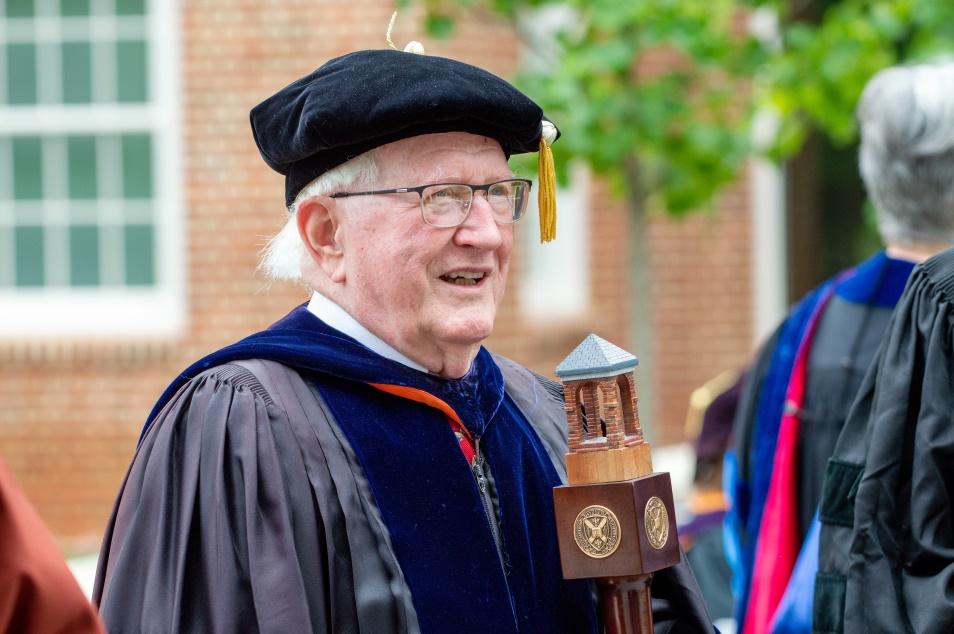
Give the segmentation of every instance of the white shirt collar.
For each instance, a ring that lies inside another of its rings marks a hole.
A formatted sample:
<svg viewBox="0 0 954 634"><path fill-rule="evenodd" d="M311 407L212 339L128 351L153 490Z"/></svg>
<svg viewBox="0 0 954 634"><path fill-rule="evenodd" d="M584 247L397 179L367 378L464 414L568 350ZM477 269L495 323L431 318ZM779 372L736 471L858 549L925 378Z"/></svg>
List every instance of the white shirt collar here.
<svg viewBox="0 0 954 634"><path fill-rule="evenodd" d="M316 292L315 291L307 307L309 311L331 327L354 339L379 355L419 371L429 373L425 368L399 352L370 332L341 307L331 300Z"/></svg>

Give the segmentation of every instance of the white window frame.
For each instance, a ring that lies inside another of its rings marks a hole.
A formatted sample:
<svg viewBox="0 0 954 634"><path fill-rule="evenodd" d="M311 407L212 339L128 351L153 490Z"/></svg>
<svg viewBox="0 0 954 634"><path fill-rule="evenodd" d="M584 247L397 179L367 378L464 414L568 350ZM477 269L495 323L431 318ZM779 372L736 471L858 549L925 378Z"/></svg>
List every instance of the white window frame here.
<svg viewBox="0 0 954 634"><path fill-rule="evenodd" d="M571 162L569 166L570 176L568 187L557 187L557 234L555 240L541 245L538 232L532 224L538 217L536 195L531 195L530 207L519 228L522 237L523 263L519 296L518 301L521 315L529 319L551 322L555 319L575 319L587 316L590 308L590 279L589 234L590 212L589 208L590 172L583 162ZM535 181L533 190L540 186Z"/></svg>
<svg viewBox="0 0 954 634"><path fill-rule="evenodd" d="M41 135L68 134L116 134L146 132L152 136L153 192L155 244L155 283L148 287L0 287L0 338L67 337L94 337L107 339L149 336L160 337L173 334L184 328L186 307L184 278L185 268L181 156L180 88L178 2L174 0L145 0L145 16L150 100L143 104L93 104L43 105L49 89L38 85L38 105L28 107L0 105L0 135L7 136L15 132ZM0 244L0 258L13 257L12 245ZM0 167L6 175L12 174L11 166L0 157ZM13 259L0 263L0 269L13 270ZM41 10L51 0L37 0L37 13L42 16ZM122 20L113 14L96 20ZM91 0L92 12L101 0Z"/></svg>
<svg viewBox="0 0 954 634"><path fill-rule="evenodd" d="M540 244L538 231L533 227L523 226L518 229L522 235L523 263L518 303L520 315L530 320L551 322L561 319L568 321L584 319L589 315L591 306L590 283L591 268L590 251L590 200L591 172L582 161L571 161L568 165L569 175L568 186L557 188L557 238L546 244ZM579 11L562 4L547 4L519 13L517 20L517 28L522 40L521 65L525 68L541 71L549 69L562 50L556 33L579 22ZM537 195L531 195L531 205L526 216L538 219ZM539 181L534 181L534 192L539 186Z"/></svg>

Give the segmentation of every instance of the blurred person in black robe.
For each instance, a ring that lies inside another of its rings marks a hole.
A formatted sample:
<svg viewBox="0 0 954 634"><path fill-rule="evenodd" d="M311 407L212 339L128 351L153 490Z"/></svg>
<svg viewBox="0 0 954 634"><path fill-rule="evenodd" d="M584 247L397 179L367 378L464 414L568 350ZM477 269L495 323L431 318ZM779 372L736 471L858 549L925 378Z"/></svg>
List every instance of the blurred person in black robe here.
<svg viewBox="0 0 954 634"><path fill-rule="evenodd" d="M742 634L809 632L812 627L812 607L821 525L816 515L826 477L826 467L841 434L848 413L881 342L893 310L915 265L954 243L954 64L939 63L896 67L877 73L867 84L856 108L861 140L859 152L860 171L878 218L878 232L886 248L866 261L834 276L799 302L760 353L742 398L734 445L727 462L732 507L729 514L738 614Z"/></svg>
<svg viewBox="0 0 954 634"><path fill-rule="evenodd" d="M873 367L867 376L830 461L820 513L822 522L819 568L816 585L814 630L818 632L948 632L954 629L954 478L954 354L954 249L949 249L917 266L898 304Z"/></svg>
<svg viewBox="0 0 954 634"><path fill-rule="evenodd" d="M388 50L361 51L335 59L256 106L250 113L254 137L266 164L285 175L289 221L265 253L264 267L273 277L299 279L314 291L312 299L269 328L196 362L170 385L151 413L107 528L93 594L111 631L430 632L595 632L600 627L590 582L562 580L556 537L552 488L565 480L566 425L561 386L481 347L492 328L505 283L515 223L524 213L530 182L514 178L506 161L510 154L541 151L541 183L553 177L548 146L559 134L535 103L504 81L480 69L448 59ZM657 632L713 631L693 574L684 562L653 576L653 611ZM552 190L543 186L541 236L552 237Z"/></svg>

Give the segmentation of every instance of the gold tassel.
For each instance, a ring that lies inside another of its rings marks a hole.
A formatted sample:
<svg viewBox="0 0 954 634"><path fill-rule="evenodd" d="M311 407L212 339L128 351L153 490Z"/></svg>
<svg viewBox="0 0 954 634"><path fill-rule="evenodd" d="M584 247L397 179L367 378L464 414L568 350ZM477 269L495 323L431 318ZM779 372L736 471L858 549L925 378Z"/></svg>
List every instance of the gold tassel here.
<svg viewBox="0 0 954 634"><path fill-rule="evenodd" d="M398 13L396 10L392 15L390 21L386 34L386 40L389 46L393 50L398 50L393 43L391 37L392 30Z"/></svg>
<svg viewBox="0 0 954 634"><path fill-rule="evenodd" d="M551 242L556 236L556 192L555 171L552 152L545 138L541 135L538 157L538 175L540 187L538 194L538 200L541 243Z"/></svg>

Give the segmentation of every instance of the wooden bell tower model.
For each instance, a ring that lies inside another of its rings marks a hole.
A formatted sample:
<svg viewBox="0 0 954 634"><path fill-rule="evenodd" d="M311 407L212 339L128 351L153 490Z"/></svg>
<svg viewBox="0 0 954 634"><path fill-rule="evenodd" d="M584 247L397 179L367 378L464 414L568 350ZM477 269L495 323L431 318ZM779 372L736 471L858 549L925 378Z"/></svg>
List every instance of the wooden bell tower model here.
<svg viewBox="0 0 954 634"><path fill-rule="evenodd" d="M555 370L564 385L565 407L569 429L569 452L566 456L567 485L554 488L555 509L563 575L566 579L595 578L600 589L607 634L653 631L649 588L653 572L677 564L680 558L669 473L653 473L649 444L645 442L640 425L633 376L638 360L634 356L591 333Z"/></svg>

